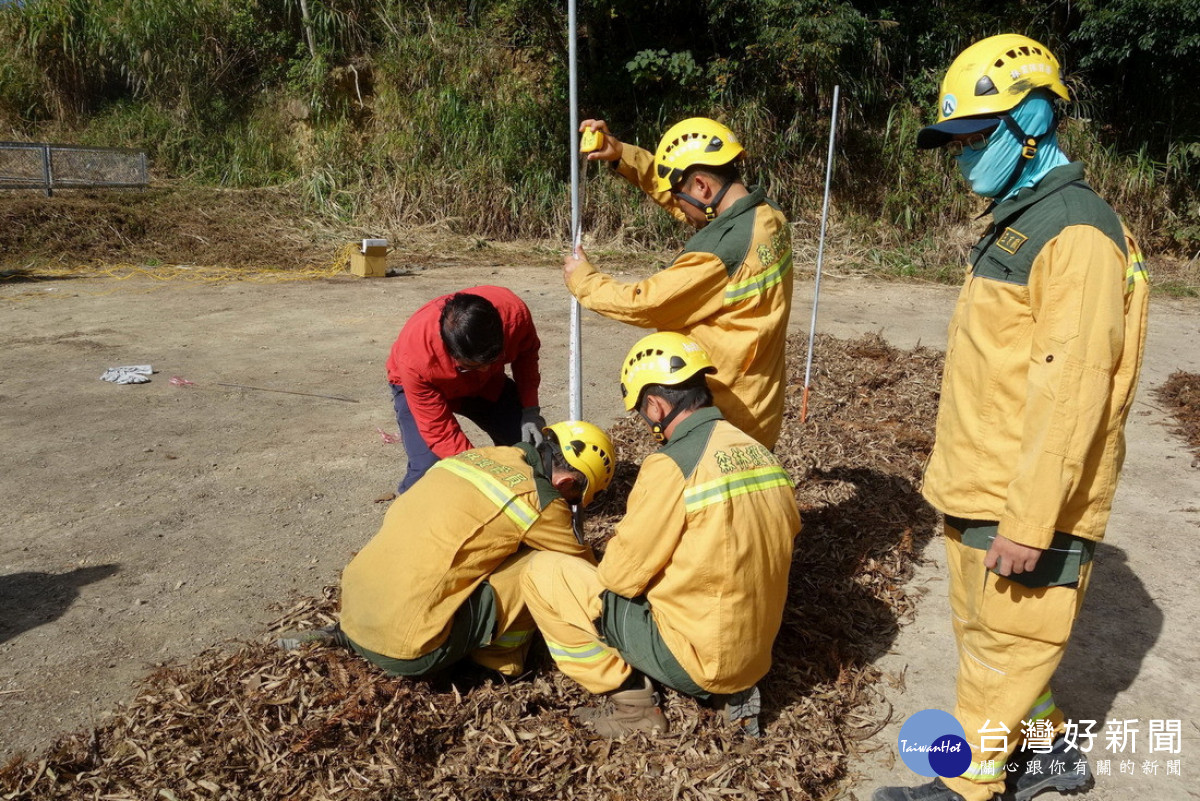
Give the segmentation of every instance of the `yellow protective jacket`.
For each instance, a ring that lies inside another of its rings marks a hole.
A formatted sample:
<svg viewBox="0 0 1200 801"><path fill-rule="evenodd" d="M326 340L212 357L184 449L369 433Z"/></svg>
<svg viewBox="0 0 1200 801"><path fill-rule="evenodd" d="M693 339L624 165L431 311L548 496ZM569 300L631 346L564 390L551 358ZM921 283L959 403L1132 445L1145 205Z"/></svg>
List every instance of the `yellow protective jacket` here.
<svg viewBox="0 0 1200 801"><path fill-rule="evenodd" d="M578 542L573 532L570 507L549 482L537 452L526 443L510 447L488 447L471 450L437 462L424 477L393 502L378 533L349 563L342 576L341 626L350 639L369 650L396 659L412 659L428 653L446 640L455 612L485 578L521 546L557 551L595 561L590 548Z"/></svg>
<svg viewBox="0 0 1200 801"><path fill-rule="evenodd" d="M1083 164L1074 163L1053 169L1038 185L995 207L993 226L972 251L970 270L951 319L935 444L924 476L923 494L930 503L947 514L970 519L999 521L999 535L1028 546L1046 549L1056 530L1095 541L1103 537L1125 451L1124 428L1138 379L1146 329L1148 285L1140 251L1112 209L1083 182Z"/></svg>
<svg viewBox="0 0 1200 801"><path fill-rule="evenodd" d="M790 228L779 207L758 188L752 188L748 197L742 198L693 236L671 266L636 284L619 282L588 264L580 264L567 286L583 306L613 319L642 327L681 333L694 339L706 348L718 372L709 378L717 406L733 424L772 449L781 429L787 379L785 349L792 294L792 253ZM615 169L680 220L687 220L670 194L654 192L653 155L627 143Z"/></svg>
<svg viewBox="0 0 1200 801"><path fill-rule="evenodd" d="M645 595L665 645L699 687L714 693L733 693L749 688L765 675L771 663L771 648L782 619L794 541L801 525L790 478L773 453L726 421L718 410L710 407L693 412L678 425L667 445L645 459L629 497L627 513L618 525L598 569L600 581L609 590L629 599Z"/></svg>

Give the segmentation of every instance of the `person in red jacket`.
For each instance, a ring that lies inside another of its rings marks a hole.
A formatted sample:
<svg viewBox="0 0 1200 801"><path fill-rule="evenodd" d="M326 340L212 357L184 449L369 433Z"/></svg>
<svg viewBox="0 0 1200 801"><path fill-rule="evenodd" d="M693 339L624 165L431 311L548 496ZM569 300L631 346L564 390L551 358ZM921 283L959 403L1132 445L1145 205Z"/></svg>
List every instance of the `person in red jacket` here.
<svg viewBox="0 0 1200 801"><path fill-rule="evenodd" d="M396 492L402 494L437 461L474 448L454 415L462 415L475 423L498 445L511 445L523 440L539 445L545 423L539 409L539 340L528 306L510 290L493 286L479 286L436 298L423 306L406 322L392 348L386 367L397 419L408 462L407 471ZM504 371L511 364L511 378Z"/></svg>

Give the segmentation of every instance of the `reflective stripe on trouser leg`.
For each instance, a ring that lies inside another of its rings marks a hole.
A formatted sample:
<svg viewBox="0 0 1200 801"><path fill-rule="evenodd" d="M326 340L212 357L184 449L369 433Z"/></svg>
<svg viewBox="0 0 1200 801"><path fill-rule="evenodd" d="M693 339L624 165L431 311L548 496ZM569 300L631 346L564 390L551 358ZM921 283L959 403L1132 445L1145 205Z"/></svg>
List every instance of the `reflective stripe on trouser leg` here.
<svg viewBox="0 0 1200 801"><path fill-rule="evenodd" d="M1051 728L1056 732L1061 732L1065 730L1065 719L1055 703L1050 687L1046 687L1043 692L1034 703L1028 714L1022 719L1027 720L1050 720Z"/></svg>
<svg viewBox="0 0 1200 801"><path fill-rule="evenodd" d="M529 561L521 583L526 603L546 642L548 649L561 671L593 693L603 693L618 689L633 671L617 651L602 642L593 622L602 612L600 595L604 588L599 579L596 567L581 558L550 552L538 552Z"/></svg>
<svg viewBox="0 0 1200 801"><path fill-rule="evenodd" d="M471 652L470 657L475 662L508 676L515 676L522 672L525 660L535 629L534 621L527 608L520 587L521 577L528 562L536 552L527 548L522 548L503 562L487 579L493 590L496 604L496 624L492 641L486 646Z"/></svg>
<svg viewBox="0 0 1200 801"><path fill-rule="evenodd" d="M955 530L947 526L945 541L950 578L950 599L958 643L959 665L954 715L963 726L972 750L972 764L961 777L944 779L946 785L969 801L985 801L1004 791L1004 765L1021 738L1021 724L1036 708L1060 722L1048 691L1049 681L1061 660L1090 575L1091 562L1081 568L1079 585L1030 589L990 573L984 565L986 551L962 545ZM980 734L981 728L998 731ZM1006 736L1000 726L1010 730Z"/></svg>

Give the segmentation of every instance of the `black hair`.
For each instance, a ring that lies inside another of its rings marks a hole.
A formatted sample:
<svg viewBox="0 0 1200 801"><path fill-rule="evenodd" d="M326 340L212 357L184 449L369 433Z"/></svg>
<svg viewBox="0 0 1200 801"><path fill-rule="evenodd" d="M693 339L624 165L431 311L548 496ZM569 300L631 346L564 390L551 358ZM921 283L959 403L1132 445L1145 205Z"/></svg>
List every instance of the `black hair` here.
<svg viewBox="0 0 1200 801"><path fill-rule="evenodd" d="M718 180L722 186L742 182L741 173L736 161L732 161L722 165L715 166L699 164L690 166L686 169L678 186L683 187L695 173L704 173Z"/></svg>
<svg viewBox="0 0 1200 801"><path fill-rule="evenodd" d="M685 412L713 405L713 396L704 372L700 372L675 385L649 384L643 390L641 403L645 404L645 399L651 395L663 398L674 409L680 412Z"/></svg>
<svg viewBox="0 0 1200 801"><path fill-rule="evenodd" d="M581 471L570 464L564 456L562 447L553 431L547 434L544 444L539 449L545 448L549 453L553 471L568 474L574 479L581 493L587 484L587 477Z"/></svg>
<svg viewBox="0 0 1200 801"><path fill-rule="evenodd" d="M493 364L503 353L504 339L503 325L498 311L489 301L478 295L461 292L449 297L441 310L439 325L442 342L450 356L457 361L481 365Z"/></svg>
<svg viewBox="0 0 1200 801"><path fill-rule="evenodd" d="M548 439L551 444L550 451L553 470L557 472L578 473L580 472L568 463L562 451L561 447L552 434Z"/></svg>

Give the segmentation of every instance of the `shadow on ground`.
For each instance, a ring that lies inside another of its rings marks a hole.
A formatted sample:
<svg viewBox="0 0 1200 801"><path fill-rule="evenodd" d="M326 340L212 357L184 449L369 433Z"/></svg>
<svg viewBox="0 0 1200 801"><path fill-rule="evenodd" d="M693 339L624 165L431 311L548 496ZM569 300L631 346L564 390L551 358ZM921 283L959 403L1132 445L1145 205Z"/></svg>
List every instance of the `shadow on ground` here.
<svg viewBox="0 0 1200 801"><path fill-rule="evenodd" d="M7 283L26 283L68 280L86 277L82 275L55 275L39 274L32 268L20 268L0 269L0 285Z"/></svg>
<svg viewBox="0 0 1200 801"><path fill-rule="evenodd" d="M119 565L108 564L78 568L67 573L23 572L0 576L0 644L27 631L55 620L62 616L79 597L81 587L112 576L120 570Z"/></svg>
<svg viewBox="0 0 1200 801"><path fill-rule="evenodd" d="M937 516L908 478L871 469L842 467L811 472L804 481L828 483L850 493L838 502L802 513L803 529L798 540L790 580L788 604L775 650L775 665L763 684L770 690L763 706L769 709L793 705L821 683L842 681L849 671L865 670L891 648L909 604L903 601L899 589L911 573L913 563L936 530Z"/></svg>
<svg viewBox="0 0 1200 801"><path fill-rule="evenodd" d="M1053 685L1056 701L1069 720L1097 720L1095 731L1101 732L1109 715L1123 719L1152 717L1156 710L1113 709L1116 697L1131 686L1142 670L1142 664L1162 633L1164 614L1129 565L1125 552L1114 546L1099 542L1096 548L1092 579L1066 653L1056 673Z"/></svg>

